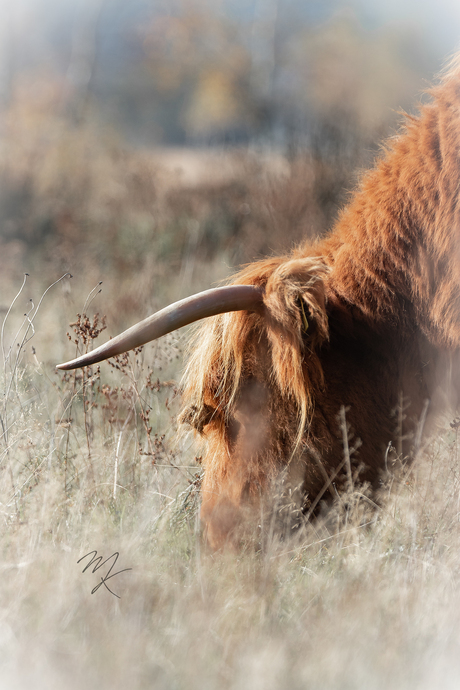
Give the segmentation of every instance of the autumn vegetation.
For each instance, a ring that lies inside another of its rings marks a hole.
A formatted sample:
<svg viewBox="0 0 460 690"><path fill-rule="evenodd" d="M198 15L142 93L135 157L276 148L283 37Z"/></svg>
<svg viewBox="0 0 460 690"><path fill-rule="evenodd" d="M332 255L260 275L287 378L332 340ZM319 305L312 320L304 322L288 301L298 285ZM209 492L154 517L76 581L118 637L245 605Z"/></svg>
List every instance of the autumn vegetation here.
<svg viewBox="0 0 460 690"><path fill-rule="evenodd" d="M127 34L142 55L120 75L117 100L96 69L90 82L75 81L58 69L33 67L12 76L0 115L0 390L0 687L22 690L87 687L268 689L455 688L458 680L460 537L458 419L447 413L411 468L388 472L377 501L353 490L289 540L269 526L266 547L211 555L201 543L199 516L201 443L177 424L188 331L176 333L109 363L64 375L53 367L95 345L169 302L217 283L239 265L326 232L363 168L376 154L380 140L399 120L392 108L409 107L433 66L418 39L394 30L369 35L347 16L314 27L287 22L276 55L254 48L272 36L268 14L253 33L240 21L225 21L206 4L183 2L178 13L154 18ZM119 552L111 574L126 570L101 584L115 559L95 572L79 559L95 549L104 560ZM411 40L413 60L404 59Z"/></svg>

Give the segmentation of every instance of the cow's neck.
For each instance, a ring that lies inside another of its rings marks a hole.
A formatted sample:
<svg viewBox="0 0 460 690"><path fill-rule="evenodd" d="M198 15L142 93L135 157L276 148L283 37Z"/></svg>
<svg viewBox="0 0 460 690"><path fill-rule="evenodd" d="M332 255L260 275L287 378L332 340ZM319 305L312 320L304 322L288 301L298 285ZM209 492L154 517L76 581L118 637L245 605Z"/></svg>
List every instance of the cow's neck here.
<svg viewBox="0 0 460 690"><path fill-rule="evenodd" d="M341 215L331 235L318 246L332 268L331 283L342 300L356 306L366 315L378 320L401 320L405 318L404 310L408 303L413 305L416 324L436 347L454 350L460 347L460 292L457 285L460 272L460 98L458 87L458 74L453 74L433 90L433 101L422 108L419 117L408 120L405 130L396 138L375 168L363 177L358 191Z"/></svg>

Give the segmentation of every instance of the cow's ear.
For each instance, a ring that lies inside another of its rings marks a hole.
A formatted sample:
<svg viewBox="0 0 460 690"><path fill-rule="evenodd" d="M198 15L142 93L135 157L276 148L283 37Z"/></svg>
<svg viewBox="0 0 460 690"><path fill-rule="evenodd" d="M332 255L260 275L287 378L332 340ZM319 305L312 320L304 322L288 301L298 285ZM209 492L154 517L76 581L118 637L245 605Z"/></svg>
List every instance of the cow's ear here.
<svg viewBox="0 0 460 690"><path fill-rule="evenodd" d="M319 346L329 338L329 328L327 312L324 282L321 277L311 285L302 291L298 298L299 318L303 338L310 348Z"/></svg>
<svg viewBox="0 0 460 690"><path fill-rule="evenodd" d="M328 339L329 334L324 281L328 271L327 267L316 257L308 257L301 259L297 259L282 263L268 280L265 289L264 302L269 330L277 333L282 340L296 342L301 349L303 343L308 343L309 348L318 346L324 341Z"/></svg>
<svg viewBox="0 0 460 690"><path fill-rule="evenodd" d="M282 393L294 397L301 410L301 416L304 420L311 403L308 392L312 386L322 385L323 380L321 364L318 355L319 346L328 339L329 334L325 292L325 278L329 270L316 256L283 262L268 279L265 287L264 302L265 311L264 320L271 352L272 374Z"/></svg>
<svg viewBox="0 0 460 690"><path fill-rule="evenodd" d="M299 322L301 327L302 337L306 343L313 344L316 342L318 334L321 329L321 327L317 320L317 316L314 312L310 311L310 306L300 294L297 301L299 313Z"/></svg>

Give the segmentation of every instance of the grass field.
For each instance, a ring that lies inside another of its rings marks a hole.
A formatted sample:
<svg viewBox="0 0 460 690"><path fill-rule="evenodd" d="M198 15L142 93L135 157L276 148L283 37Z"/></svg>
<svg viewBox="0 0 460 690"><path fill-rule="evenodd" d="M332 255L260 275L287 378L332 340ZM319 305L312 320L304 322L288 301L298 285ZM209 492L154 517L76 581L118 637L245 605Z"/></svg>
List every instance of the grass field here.
<svg viewBox="0 0 460 690"><path fill-rule="evenodd" d="M176 426L187 332L173 334L117 361L81 372L57 373L53 366L91 345L106 316L107 328L96 338L96 344L165 303L221 280L237 262L280 248L290 228L292 241L319 230L336 206L317 202L333 173L300 160L270 171L253 156L235 157L239 182L232 177L191 187L147 157L114 150L103 156L92 139L79 147L61 139L46 150L60 160L38 181L33 166L37 153L31 144L24 161L10 154L0 163L18 202L1 221L11 234L4 236L0 256L3 321L1 333L2 371L0 474L0 688L7 690L72 688L246 689L457 689L460 677L460 487L458 432L449 415L439 421L439 431L423 446L411 471L387 478L377 508L357 494L346 498L291 540L279 541L274 533L263 552L210 554L201 542L199 520L200 446L192 436ZM40 299L46 288L69 270L75 277L64 277ZM87 568L94 550L103 560ZM31 273L22 289L22 272Z"/></svg>

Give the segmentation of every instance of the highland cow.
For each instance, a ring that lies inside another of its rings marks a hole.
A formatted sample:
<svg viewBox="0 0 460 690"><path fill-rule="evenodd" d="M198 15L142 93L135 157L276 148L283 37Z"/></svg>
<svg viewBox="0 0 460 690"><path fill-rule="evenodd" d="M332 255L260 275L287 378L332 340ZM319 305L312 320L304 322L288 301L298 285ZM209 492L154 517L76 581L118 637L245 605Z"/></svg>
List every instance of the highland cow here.
<svg viewBox="0 0 460 690"><path fill-rule="evenodd" d="M377 489L391 443L402 457L410 457L412 445L419 442L426 410L435 411L451 383L451 402L455 403L457 361L460 346L460 56L430 92L430 102L421 107L419 117L407 117L403 132L389 141L375 168L366 174L329 236L315 243L307 243L287 255L253 263L239 273L229 286L202 293L158 313L85 356L58 367L64 369L90 364L139 345L192 321L209 316L200 329L186 370L183 419L207 438L201 514L209 543L217 548L229 541L236 543L264 504L280 477L299 513L312 515L322 500L356 478ZM353 437L354 452L343 455L348 433Z"/></svg>

